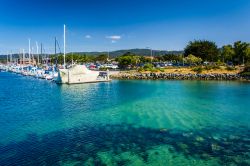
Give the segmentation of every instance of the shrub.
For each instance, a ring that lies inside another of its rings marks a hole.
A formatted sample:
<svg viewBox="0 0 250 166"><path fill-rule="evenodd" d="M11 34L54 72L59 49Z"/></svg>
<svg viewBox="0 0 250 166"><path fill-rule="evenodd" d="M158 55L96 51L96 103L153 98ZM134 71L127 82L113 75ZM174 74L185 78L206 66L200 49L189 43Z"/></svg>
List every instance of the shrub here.
<svg viewBox="0 0 250 166"><path fill-rule="evenodd" d="M147 71L151 71L154 67L152 64L148 63L144 65L143 69Z"/></svg>
<svg viewBox="0 0 250 166"><path fill-rule="evenodd" d="M194 68L191 70L198 73L198 74L202 73L203 69L201 66L199 66Z"/></svg>
<svg viewBox="0 0 250 166"><path fill-rule="evenodd" d="M162 72L166 71L162 68L159 68L157 69L161 72Z"/></svg>
<svg viewBox="0 0 250 166"><path fill-rule="evenodd" d="M236 68L232 66L228 66L227 65L226 70L231 71L236 70Z"/></svg>
<svg viewBox="0 0 250 166"><path fill-rule="evenodd" d="M246 64L244 68L245 73L246 72L250 72L250 64Z"/></svg>
<svg viewBox="0 0 250 166"><path fill-rule="evenodd" d="M225 63L224 63L220 61L216 62L216 65L219 66L225 66Z"/></svg>
<svg viewBox="0 0 250 166"><path fill-rule="evenodd" d="M100 67L99 70L102 71L107 71L108 68L104 67Z"/></svg>
<svg viewBox="0 0 250 166"><path fill-rule="evenodd" d="M241 74L241 76L246 76L250 77L250 72L243 72L239 74Z"/></svg>
<svg viewBox="0 0 250 166"><path fill-rule="evenodd" d="M139 69L138 67L138 72L142 72L145 71L141 66Z"/></svg>
<svg viewBox="0 0 250 166"><path fill-rule="evenodd" d="M205 65L205 70L219 69L221 69L221 67L217 65L207 65L206 67Z"/></svg>
<svg viewBox="0 0 250 166"><path fill-rule="evenodd" d="M243 72L239 73L243 76L247 76L250 77L250 65L248 63L244 68Z"/></svg>
<svg viewBox="0 0 250 166"><path fill-rule="evenodd" d="M202 61L202 59L191 54L189 55L188 56L184 58L184 61L191 65L198 64L200 64Z"/></svg>
<svg viewBox="0 0 250 166"><path fill-rule="evenodd" d="M153 68L149 71L153 72L157 72L160 71L156 68Z"/></svg>

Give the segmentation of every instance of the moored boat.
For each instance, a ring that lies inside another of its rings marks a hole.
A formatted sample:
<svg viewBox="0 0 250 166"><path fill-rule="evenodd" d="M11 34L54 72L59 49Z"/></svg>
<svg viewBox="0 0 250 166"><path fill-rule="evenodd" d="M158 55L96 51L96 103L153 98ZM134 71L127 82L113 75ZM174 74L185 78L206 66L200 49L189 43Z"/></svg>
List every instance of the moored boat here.
<svg viewBox="0 0 250 166"><path fill-rule="evenodd" d="M103 82L107 82L112 80L109 78L109 74L108 71L104 72L96 71L92 71L88 69L87 68L85 65L74 65L67 69L59 69L58 77L56 81L56 83L61 84L73 84L86 83Z"/></svg>

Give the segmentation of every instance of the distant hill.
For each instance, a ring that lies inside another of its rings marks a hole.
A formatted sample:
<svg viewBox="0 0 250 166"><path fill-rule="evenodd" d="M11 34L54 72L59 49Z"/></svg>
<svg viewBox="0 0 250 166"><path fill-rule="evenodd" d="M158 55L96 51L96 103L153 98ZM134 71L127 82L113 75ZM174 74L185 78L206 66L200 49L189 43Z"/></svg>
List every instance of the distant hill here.
<svg viewBox="0 0 250 166"><path fill-rule="evenodd" d="M110 57L115 57L120 56L128 52L141 56L150 56L151 54L151 50L149 49L128 49L124 50L120 50L109 52ZM158 56L166 54L181 54L184 52L182 51L169 51L157 50L153 50L153 56ZM107 54L107 52L77 52L75 53L90 55L97 56L103 54Z"/></svg>
<svg viewBox="0 0 250 166"><path fill-rule="evenodd" d="M120 56L128 52L141 56L150 56L151 54L151 50L149 49L124 49L126 50L121 50L113 51L109 52L110 57L113 58ZM182 51L169 51L157 50L153 50L153 56L158 56L166 54L181 54L184 52ZM83 55L96 56L103 54L107 54L107 52L72 52L75 53ZM0 61L6 61L6 55L0 55ZM13 54L12 56L13 58L17 58L20 56L17 54ZM46 55L48 55L47 53ZM27 57L27 54L26 55Z"/></svg>

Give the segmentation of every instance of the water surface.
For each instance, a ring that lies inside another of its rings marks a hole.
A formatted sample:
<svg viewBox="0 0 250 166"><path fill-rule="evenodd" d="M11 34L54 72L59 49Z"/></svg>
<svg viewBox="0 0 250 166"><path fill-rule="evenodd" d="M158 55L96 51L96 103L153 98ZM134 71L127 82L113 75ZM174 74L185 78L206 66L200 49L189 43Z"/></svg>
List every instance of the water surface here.
<svg viewBox="0 0 250 166"><path fill-rule="evenodd" d="M114 81L108 83L73 85L58 85L46 81L9 73L0 73L0 165L172 165L250 165L250 84L242 82L188 81Z"/></svg>

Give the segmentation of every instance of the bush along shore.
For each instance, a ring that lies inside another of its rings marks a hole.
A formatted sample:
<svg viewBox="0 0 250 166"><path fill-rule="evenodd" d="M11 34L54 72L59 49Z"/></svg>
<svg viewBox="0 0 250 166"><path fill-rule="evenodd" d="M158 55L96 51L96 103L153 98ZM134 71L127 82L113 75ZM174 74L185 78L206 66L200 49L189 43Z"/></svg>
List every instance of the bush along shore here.
<svg viewBox="0 0 250 166"><path fill-rule="evenodd" d="M232 74L224 73L220 74L216 73L212 74L196 74L188 73L190 74L172 73L166 73L152 72L148 73L132 72L120 72L120 73L113 75L110 76L114 79L133 80L233 80L250 81L250 77L248 76L244 76L240 74Z"/></svg>

